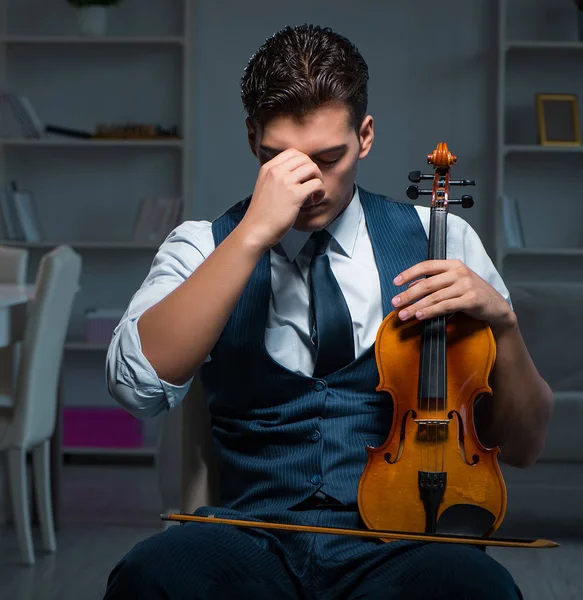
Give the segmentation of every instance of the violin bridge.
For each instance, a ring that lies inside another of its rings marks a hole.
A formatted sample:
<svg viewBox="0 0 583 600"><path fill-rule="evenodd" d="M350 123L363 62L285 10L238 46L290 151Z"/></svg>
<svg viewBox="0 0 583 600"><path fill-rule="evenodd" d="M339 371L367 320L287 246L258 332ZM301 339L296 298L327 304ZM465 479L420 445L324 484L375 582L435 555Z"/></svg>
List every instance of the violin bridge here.
<svg viewBox="0 0 583 600"><path fill-rule="evenodd" d="M447 440L449 420L417 419L416 420L415 420L418 426L417 440L423 442L435 442Z"/></svg>

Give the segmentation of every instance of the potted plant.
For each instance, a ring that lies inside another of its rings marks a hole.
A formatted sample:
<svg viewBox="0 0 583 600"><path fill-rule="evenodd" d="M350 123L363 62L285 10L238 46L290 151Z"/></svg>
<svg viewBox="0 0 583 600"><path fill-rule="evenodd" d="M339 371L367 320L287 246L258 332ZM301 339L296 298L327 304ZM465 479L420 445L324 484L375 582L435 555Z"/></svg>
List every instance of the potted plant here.
<svg viewBox="0 0 583 600"><path fill-rule="evenodd" d="M70 5L77 8L78 12L80 29L83 34L88 36L97 37L105 35L107 28L107 13L108 7L117 5L124 0L67 0Z"/></svg>

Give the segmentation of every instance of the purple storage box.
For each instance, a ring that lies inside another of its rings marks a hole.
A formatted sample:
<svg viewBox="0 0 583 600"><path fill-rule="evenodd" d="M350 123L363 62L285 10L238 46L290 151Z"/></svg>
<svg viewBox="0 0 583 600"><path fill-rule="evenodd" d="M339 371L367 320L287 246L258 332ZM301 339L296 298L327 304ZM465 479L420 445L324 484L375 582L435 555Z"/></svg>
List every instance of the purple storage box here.
<svg viewBox="0 0 583 600"><path fill-rule="evenodd" d="M68 447L130 448L143 447L143 423L122 409L90 407L76 407L74 408L64 408L63 417L63 446Z"/></svg>
<svg viewBox="0 0 583 600"><path fill-rule="evenodd" d="M114 309L98 309L85 311L85 341L98 344L109 344L115 328L119 323L125 311Z"/></svg>

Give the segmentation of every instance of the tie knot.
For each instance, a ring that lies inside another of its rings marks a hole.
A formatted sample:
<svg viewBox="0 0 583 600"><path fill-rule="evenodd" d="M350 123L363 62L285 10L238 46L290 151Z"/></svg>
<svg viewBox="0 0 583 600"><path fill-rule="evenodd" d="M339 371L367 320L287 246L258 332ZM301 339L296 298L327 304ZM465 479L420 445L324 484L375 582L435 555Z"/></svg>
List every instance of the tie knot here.
<svg viewBox="0 0 583 600"><path fill-rule="evenodd" d="M314 251L314 255L320 255L325 253L329 243L331 239L331 235L326 229L314 232L311 237L314 239L315 247Z"/></svg>

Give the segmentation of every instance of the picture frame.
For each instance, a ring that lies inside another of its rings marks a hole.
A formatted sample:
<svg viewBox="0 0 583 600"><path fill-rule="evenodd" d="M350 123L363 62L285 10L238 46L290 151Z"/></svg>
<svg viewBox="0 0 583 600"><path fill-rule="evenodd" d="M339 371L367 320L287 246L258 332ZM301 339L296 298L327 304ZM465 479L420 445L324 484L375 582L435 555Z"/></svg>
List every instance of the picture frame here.
<svg viewBox="0 0 583 600"><path fill-rule="evenodd" d="M578 98L576 94L536 94L536 103L538 138L538 144L548 146L581 146L581 136L579 118Z"/></svg>

